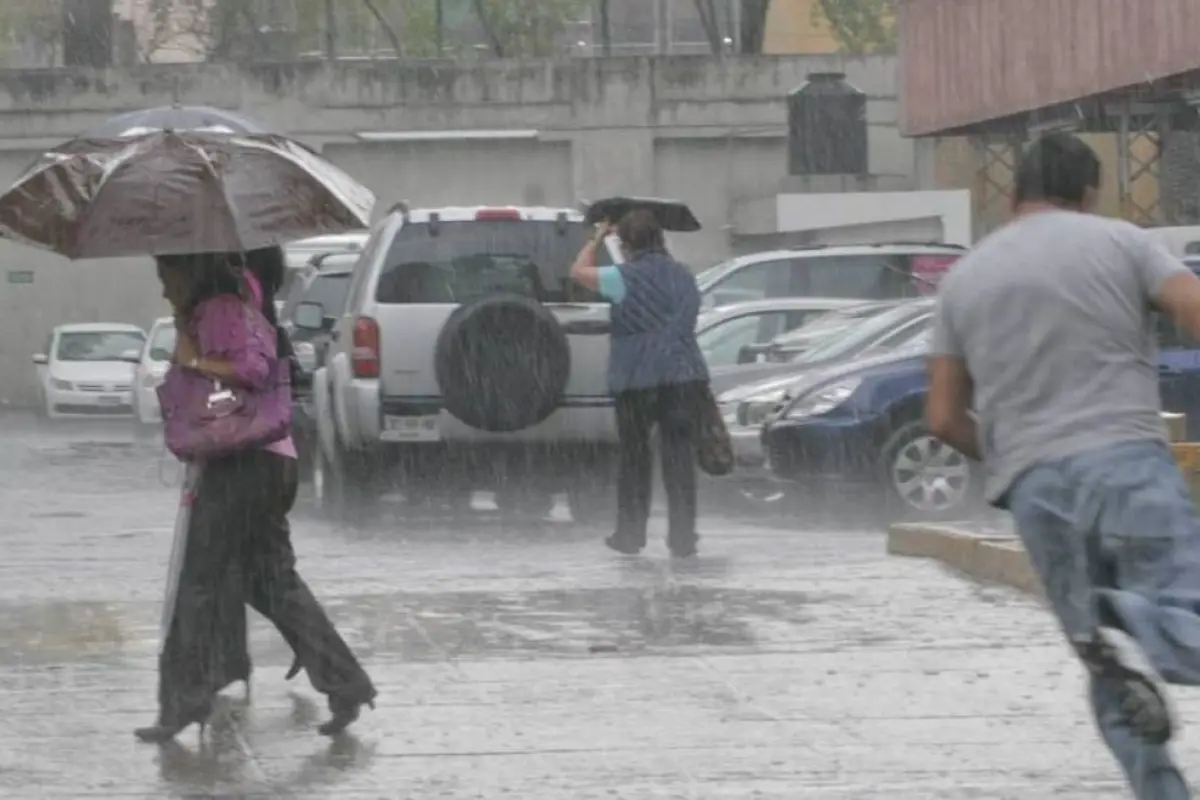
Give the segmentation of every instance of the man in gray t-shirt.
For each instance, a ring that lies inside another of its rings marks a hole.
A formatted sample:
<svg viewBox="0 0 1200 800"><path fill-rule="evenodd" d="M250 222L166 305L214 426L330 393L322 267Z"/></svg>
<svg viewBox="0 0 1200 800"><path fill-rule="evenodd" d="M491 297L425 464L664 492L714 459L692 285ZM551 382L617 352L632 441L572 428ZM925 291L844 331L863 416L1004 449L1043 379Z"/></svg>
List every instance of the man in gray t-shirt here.
<svg viewBox="0 0 1200 800"><path fill-rule="evenodd" d="M1200 517L1170 452L1160 410L1155 314L1164 311L1193 336L1200 338L1200 280L1137 226L1091 214L1100 180L1100 161L1079 138L1058 133L1043 136L1025 152L1016 173L1014 222L990 236L953 267L941 285L930 364L929 424L935 435L966 454L984 460L988 501L1010 510L1063 628L1091 673L1093 706L1103 735L1124 767L1138 798L1188 798L1187 788L1165 747L1174 726L1159 674L1173 682L1200 685Z"/></svg>

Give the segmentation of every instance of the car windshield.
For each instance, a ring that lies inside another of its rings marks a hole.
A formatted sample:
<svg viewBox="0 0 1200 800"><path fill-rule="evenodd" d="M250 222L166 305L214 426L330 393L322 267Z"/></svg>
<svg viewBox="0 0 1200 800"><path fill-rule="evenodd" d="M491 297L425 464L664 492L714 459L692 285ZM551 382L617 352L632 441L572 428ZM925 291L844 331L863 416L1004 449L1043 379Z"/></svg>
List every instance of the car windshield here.
<svg viewBox="0 0 1200 800"><path fill-rule="evenodd" d="M895 308L895 304L866 304L860 306L828 312L796 329L778 337L771 343L774 349L790 351L807 350L830 337L843 332L863 320Z"/></svg>
<svg viewBox="0 0 1200 800"><path fill-rule="evenodd" d="M842 358L854 354L868 346L893 329L918 315L919 311L910 304L906 303L847 326L839 332L797 356L794 363L808 363Z"/></svg>
<svg viewBox="0 0 1200 800"><path fill-rule="evenodd" d="M715 282L731 271L740 264L737 259L732 259L715 265L699 273L696 277L697 283L702 290L709 285Z"/></svg>
<svg viewBox="0 0 1200 800"><path fill-rule="evenodd" d="M171 360L175 349L176 337L176 330L174 324L163 324L155 329L152 333L149 356L150 360L157 362L167 362Z"/></svg>
<svg viewBox="0 0 1200 800"><path fill-rule="evenodd" d="M325 316L334 316L341 312L344 305L350 282L351 273L339 273L337 274L322 274L315 278L310 285L304 296L304 302L319 303L322 307Z"/></svg>
<svg viewBox="0 0 1200 800"><path fill-rule="evenodd" d="M501 293L519 294L545 302L581 301L596 302L600 297L574 283L569 274L572 262L594 229L580 221L562 226L554 221L473 220L438 223L435 230L427 223L410 223L402 227L391 244L376 288L376 300L381 303L461 303ZM598 267L611 264L606 247L598 249Z"/></svg>
<svg viewBox="0 0 1200 800"><path fill-rule="evenodd" d="M129 331L92 331L88 332L66 332L60 334L55 357L57 361L86 362L120 361L123 354L131 350L141 350L145 342L145 336L139 332Z"/></svg>

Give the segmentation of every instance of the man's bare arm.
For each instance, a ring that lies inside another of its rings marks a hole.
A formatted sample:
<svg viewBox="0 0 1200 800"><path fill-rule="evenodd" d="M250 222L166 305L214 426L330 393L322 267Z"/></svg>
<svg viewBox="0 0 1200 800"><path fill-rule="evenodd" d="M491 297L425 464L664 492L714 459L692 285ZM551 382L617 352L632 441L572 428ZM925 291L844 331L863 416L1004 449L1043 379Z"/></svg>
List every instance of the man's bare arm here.
<svg viewBox="0 0 1200 800"><path fill-rule="evenodd" d="M1181 272L1165 279L1161 284L1153 299L1157 307L1194 339L1200 339L1200 278L1190 272Z"/></svg>
<svg viewBox="0 0 1200 800"><path fill-rule="evenodd" d="M973 383L964 360L957 357L939 355L931 358L929 363L930 387L926 408L927 420L931 433L940 440L972 459L980 460L980 456L976 424L971 412L973 404Z"/></svg>

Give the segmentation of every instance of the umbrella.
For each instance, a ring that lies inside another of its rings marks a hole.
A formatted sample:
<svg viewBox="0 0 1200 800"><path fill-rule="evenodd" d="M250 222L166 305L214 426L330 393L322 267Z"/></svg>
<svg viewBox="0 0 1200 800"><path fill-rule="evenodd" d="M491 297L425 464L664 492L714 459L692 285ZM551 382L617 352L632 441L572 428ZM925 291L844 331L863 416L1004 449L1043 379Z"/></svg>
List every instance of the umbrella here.
<svg viewBox="0 0 1200 800"><path fill-rule="evenodd" d="M207 131L234 134L266 134L272 132L253 120L229 111L203 106L191 106L173 105L135 111L113 117L82 135L86 138L110 138L129 137L160 130L189 131Z"/></svg>
<svg viewBox="0 0 1200 800"><path fill-rule="evenodd" d="M652 212L660 225L665 231L686 232L693 232L701 229L701 224L687 205L681 201L646 197L612 197L592 202L587 208L586 221L593 224L603 221L616 223L626 214L635 209L645 209Z"/></svg>
<svg viewBox="0 0 1200 800"><path fill-rule="evenodd" d="M77 138L43 154L0 198L0 235L76 259L216 251L246 251L319 235L360 230L369 225L374 196L368 189L303 145L280 135L159 130L120 138Z"/></svg>

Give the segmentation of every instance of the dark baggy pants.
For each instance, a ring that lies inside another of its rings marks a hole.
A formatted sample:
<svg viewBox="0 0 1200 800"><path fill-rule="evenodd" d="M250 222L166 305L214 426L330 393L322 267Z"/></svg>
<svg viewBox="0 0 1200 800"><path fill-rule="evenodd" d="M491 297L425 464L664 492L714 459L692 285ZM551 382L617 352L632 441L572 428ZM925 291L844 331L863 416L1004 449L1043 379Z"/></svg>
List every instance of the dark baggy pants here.
<svg viewBox="0 0 1200 800"><path fill-rule="evenodd" d="M697 540L696 527L696 436L700 405L705 389L705 383L694 382L618 392L615 399L620 448L618 478L618 520L615 539L639 547L645 545L651 503L652 429L657 424L660 434L663 479L668 501L668 545L673 551L686 552L693 549Z"/></svg>
<svg viewBox="0 0 1200 800"><path fill-rule="evenodd" d="M375 697L371 681L296 570L287 516L295 500L298 479L295 460L257 449L206 463L193 505L174 614L160 658L160 723L189 722L209 707L215 693L227 685L248 676L250 667L246 646L246 603L272 621L294 650L316 690L348 701L364 702Z"/></svg>

